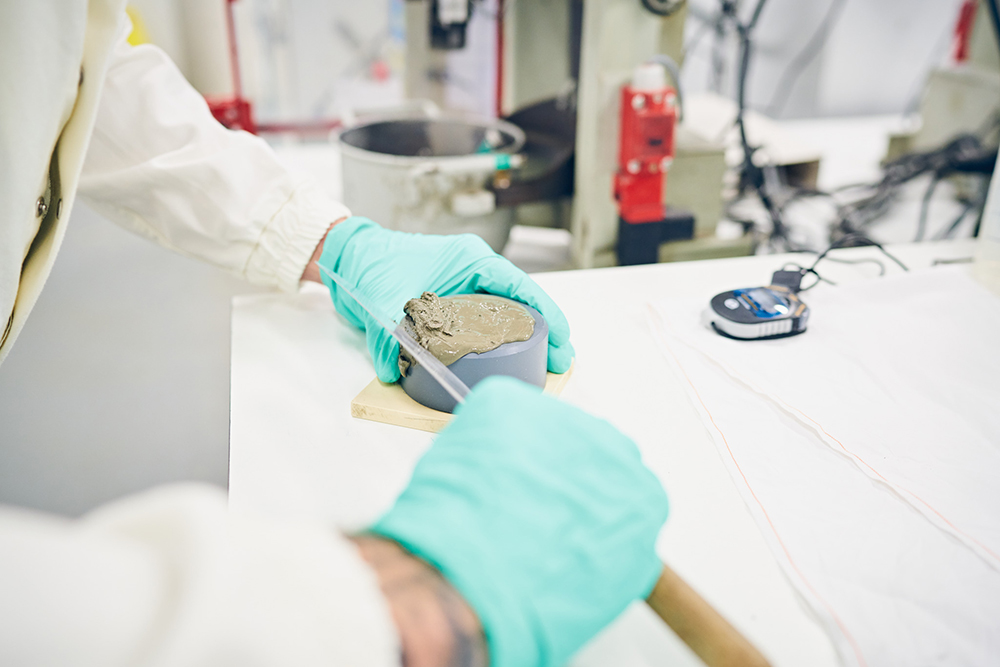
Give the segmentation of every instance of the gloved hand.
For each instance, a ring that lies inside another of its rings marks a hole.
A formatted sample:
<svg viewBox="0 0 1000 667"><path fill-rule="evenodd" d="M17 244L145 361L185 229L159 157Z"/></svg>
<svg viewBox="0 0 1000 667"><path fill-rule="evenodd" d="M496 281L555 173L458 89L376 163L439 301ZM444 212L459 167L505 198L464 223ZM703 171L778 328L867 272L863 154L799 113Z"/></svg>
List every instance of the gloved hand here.
<svg viewBox="0 0 1000 667"><path fill-rule="evenodd" d="M491 667L536 667L561 665L582 645L637 599L648 597L663 567L654 550L655 539L667 515L667 498L657 479L643 464L635 444L608 424L512 378L494 377L479 383L415 468L412 479L391 510L372 527L372 532L395 541L439 570L477 612L488 640Z"/></svg>
<svg viewBox="0 0 1000 667"><path fill-rule="evenodd" d="M548 369L556 374L569 370L574 352L569 340L569 325L561 310L534 281L504 258L493 252L481 238L470 234L445 236L413 234L387 230L365 218L353 217L333 227L327 236L319 264L344 277L381 312L397 320L402 317L404 303L428 290L443 296L462 293L489 293L518 300L535 308L544 316L549 328ZM336 309L354 325L366 330L367 344L379 379L386 383L398 380L398 343L331 280L320 273L329 290Z"/></svg>

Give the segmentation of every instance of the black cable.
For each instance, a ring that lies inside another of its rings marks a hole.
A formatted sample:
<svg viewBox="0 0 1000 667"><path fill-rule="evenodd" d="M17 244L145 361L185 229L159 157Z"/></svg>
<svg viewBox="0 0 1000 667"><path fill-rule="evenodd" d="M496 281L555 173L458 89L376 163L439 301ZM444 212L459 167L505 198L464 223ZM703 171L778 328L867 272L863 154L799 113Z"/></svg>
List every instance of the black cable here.
<svg viewBox="0 0 1000 667"><path fill-rule="evenodd" d="M926 190L922 200L916 235L914 241L917 242L922 242L926 229L928 215L930 206L930 202L937 187L941 179L936 174L932 179Z"/></svg>
<svg viewBox="0 0 1000 667"><path fill-rule="evenodd" d="M752 31L758 21L764 7L766 0L759 0L756 6L749 22L745 25L747 32Z"/></svg>
<svg viewBox="0 0 1000 667"><path fill-rule="evenodd" d="M788 231L781 218L780 212L773 199L767 191L763 169L754 164L753 155L756 149L750 146L746 132L745 122L746 100L746 86L752 49L751 33L762 13L767 0L758 0L749 20L744 24L734 17L734 21L740 42L740 57L738 79L737 102L738 107L736 122L744 155L741 178L740 189L752 188L757 194L769 216L772 224L771 239L772 246L775 239L782 240L785 249L796 250L788 235Z"/></svg>
<svg viewBox="0 0 1000 667"><path fill-rule="evenodd" d="M941 240L949 238L958 228L970 212L977 210L982 214L982 210L985 206L985 201L989 188L989 179L983 179L980 189L980 193L973 198L967 201L965 206L961 212L949 226L935 236L935 240ZM973 237L977 235L974 229Z"/></svg>
<svg viewBox="0 0 1000 667"><path fill-rule="evenodd" d="M861 233L885 214L896 201L903 185L923 175L930 174L935 181L956 172L988 174L996 161L996 148L986 148L979 134L960 134L936 149L904 155L884 165L882 178L878 182L846 185L831 191L803 188L792 190L777 207L777 215L783 216L788 206L798 200L809 197L829 198L837 208L837 221L835 227L845 234ZM917 239L922 240L927 234L928 209L933 194L925 194L918 225ZM744 168L743 189L752 188L755 165L749 171ZM993 118L979 129L979 133L990 132L995 122Z"/></svg>
<svg viewBox="0 0 1000 667"><path fill-rule="evenodd" d="M681 56L681 66L683 67L687 60L687 56L697 47L700 42L709 31L717 31L722 25L723 18L721 14L703 20L698 32L693 35L691 40L684 46Z"/></svg>
<svg viewBox="0 0 1000 667"><path fill-rule="evenodd" d="M852 233L844 236L830 244L830 246L819 254L809 269L813 269L833 250L846 247L858 247L873 246L877 248L887 257L893 261L905 271L909 271L909 268L893 255L886 250L881 244L865 235L856 233Z"/></svg>
<svg viewBox="0 0 1000 667"><path fill-rule="evenodd" d="M878 266L880 270L880 277L885 275L886 271L885 265L880 259L872 258L846 259L827 255L823 261L852 265L869 264L874 264ZM794 263L787 263L783 266L783 270L788 270L788 267L793 267L801 272L806 270L805 267Z"/></svg>
<svg viewBox="0 0 1000 667"><path fill-rule="evenodd" d="M781 77L770 102L767 107L768 114L773 117L779 115L787 103L795 84L800 76L819 53L824 45L839 18L847 0L832 0L820 24L801 51L794 57L784 71Z"/></svg>
<svg viewBox="0 0 1000 667"><path fill-rule="evenodd" d="M961 134L934 150L906 154L884 165L882 178L876 183L845 186L832 192L806 189L796 190L779 204L776 198L784 195L770 191L764 169L755 164L753 158L758 148L750 145L745 125L747 82L753 47L751 34L765 7L766 0L758 0L748 21L742 23L737 12L737 3L732 0L721 0L718 31L723 33L725 24L731 23L739 37L739 56L737 84L737 116L735 121L743 154L743 162L740 168L738 190L740 198L751 192L759 199L771 222L768 244L771 248L792 251L803 251L791 240L788 227L781 216L791 202L804 197L829 197L837 206L837 220L833 229L842 232L845 238L855 235L865 236L861 232L882 217L894 204L903 185L924 174L930 174L937 180L957 171L982 171L980 163L995 164L995 149L984 149L982 137L972 134ZM931 192L925 198L917 239L922 239L926 233L926 220ZM842 0L832 0L826 17L836 17L843 7ZM851 201L843 203L837 194L857 190ZM1000 115L979 131L988 133L1000 120ZM779 189L783 192L789 188L778 180ZM888 256L905 268L902 263L878 246ZM869 239L866 245L879 245ZM750 220L738 220L746 226Z"/></svg>
<svg viewBox="0 0 1000 667"><path fill-rule="evenodd" d="M784 200L778 207L779 213L784 216L786 209L795 202L803 199L812 198L818 198L829 199L833 202L835 206L839 205L834 193L811 188L800 187L795 189Z"/></svg>
<svg viewBox="0 0 1000 667"><path fill-rule="evenodd" d="M934 237L937 240L943 240L949 238L957 229L962 222L966 217L968 213L972 211L975 206L975 202L968 202L961 212L947 228Z"/></svg>
<svg viewBox="0 0 1000 667"><path fill-rule="evenodd" d="M824 277L814 270L808 269L804 272L810 273L816 277L816 281L809 285L805 287L801 287L797 292L802 292L810 290L815 287L821 282L825 282L833 286L838 284Z"/></svg>
<svg viewBox="0 0 1000 667"><path fill-rule="evenodd" d="M937 179L988 160L992 150L984 147L981 139L973 134L960 134L937 149L907 154L884 165L882 180L869 186L870 193L842 206L840 210L840 228L847 233L863 230L877 219L892 205L902 185L924 174L931 174Z"/></svg>
<svg viewBox="0 0 1000 667"><path fill-rule="evenodd" d="M731 11L732 3L723 1L720 17L720 21L716 24L713 37L711 56L711 80L709 84L710 90L718 94L722 94L722 81L725 71L725 59L723 55L724 41L726 37L726 29L725 20Z"/></svg>
<svg viewBox="0 0 1000 667"><path fill-rule="evenodd" d="M852 265L867 264L874 264L878 266L880 270L880 277L885 275L886 271L885 263L875 258L849 259L839 258L831 256L823 258L827 261L836 263Z"/></svg>
<svg viewBox="0 0 1000 667"><path fill-rule="evenodd" d="M880 267L880 276L884 276L886 272L885 265L877 259L871 258L847 259L828 256L832 250L845 247L859 247L872 246L876 247L887 257L896 263L905 271L909 271L909 268L877 242L862 234L849 234L834 242L817 256L812 265L805 267L792 263L787 263L782 269L787 271L789 266L797 268L802 278L810 274L816 276L816 281L807 286L793 289L797 292L809 291L821 282L826 282L832 285L837 284L822 276L816 269L817 265L824 260L838 263L851 264L873 263Z"/></svg>
<svg viewBox="0 0 1000 667"><path fill-rule="evenodd" d="M988 198L992 179L984 179L981 195L980 204L978 208L978 214L971 235L972 238L978 238L986 208L986 202Z"/></svg>

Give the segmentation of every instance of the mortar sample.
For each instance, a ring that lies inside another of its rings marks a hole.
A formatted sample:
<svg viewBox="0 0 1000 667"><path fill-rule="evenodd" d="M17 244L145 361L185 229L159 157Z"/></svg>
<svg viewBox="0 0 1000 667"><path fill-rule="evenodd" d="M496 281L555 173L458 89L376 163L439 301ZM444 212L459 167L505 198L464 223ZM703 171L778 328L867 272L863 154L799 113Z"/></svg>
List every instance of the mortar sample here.
<svg viewBox="0 0 1000 667"><path fill-rule="evenodd" d="M434 292L426 292L418 299L412 299L403 307L407 315L402 324L406 331L445 365L450 365L467 354L488 352L506 343L530 339L534 331L534 319L526 308L505 298L483 294L472 294L438 297ZM402 376L406 376L414 361L402 348L399 357L399 368Z"/></svg>

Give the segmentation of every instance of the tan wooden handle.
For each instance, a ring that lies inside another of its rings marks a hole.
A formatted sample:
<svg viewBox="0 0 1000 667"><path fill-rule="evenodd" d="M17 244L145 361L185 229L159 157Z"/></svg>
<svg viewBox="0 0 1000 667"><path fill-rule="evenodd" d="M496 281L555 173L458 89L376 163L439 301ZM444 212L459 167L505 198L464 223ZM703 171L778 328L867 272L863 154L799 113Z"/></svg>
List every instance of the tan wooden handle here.
<svg viewBox="0 0 1000 667"><path fill-rule="evenodd" d="M660 578L646 601L653 610L694 652L708 667L770 667L761 653L710 605L669 567L664 565Z"/></svg>

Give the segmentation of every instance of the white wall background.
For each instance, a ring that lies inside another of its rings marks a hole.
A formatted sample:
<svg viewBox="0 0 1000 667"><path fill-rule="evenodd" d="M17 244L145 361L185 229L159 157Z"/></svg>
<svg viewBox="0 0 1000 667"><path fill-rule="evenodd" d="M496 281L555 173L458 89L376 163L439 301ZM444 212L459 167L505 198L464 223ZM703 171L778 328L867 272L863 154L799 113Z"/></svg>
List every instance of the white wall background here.
<svg viewBox="0 0 1000 667"><path fill-rule="evenodd" d="M172 254L116 228L80 206L73 213L63 250L41 300L0 372L0 501L76 515L106 500L165 481L194 478L225 485L227 474L230 297L250 288L212 268ZM900 112L918 88L928 64L942 56L955 15L958 0L847 0L845 11L825 50L801 79L786 110L792 116ZM286 98L262 102L268 114L315 112L319 97L352 62L365 62L357 44L368 45L381 57L392 59L391 4L403 0L246 0L265 12L288 7L286 30L270 37L285 49L284 60L256 79L258 87L284 70ZM768 100L786 62L806 41L831 0L771 0L760 22L759 42L749 100L758 106ZM198 64L188 62L175 0L136 0L152 34L187 68ZM689 58L684 80L691 90L708 86L708 38ZM456 71L482 71L484 53L457 55ZM392 88L364 91L364 67L358 67L357 95L392 95ZM475 95L463 89L454 98L461 104L477 104ZM474 33L486 41L490 26L481 23ZM706 12L715 6L710 0L691 0ZM492 80L479 80L484 90L492 90ZM698 28L693 18L688 33Z"/></svg>

